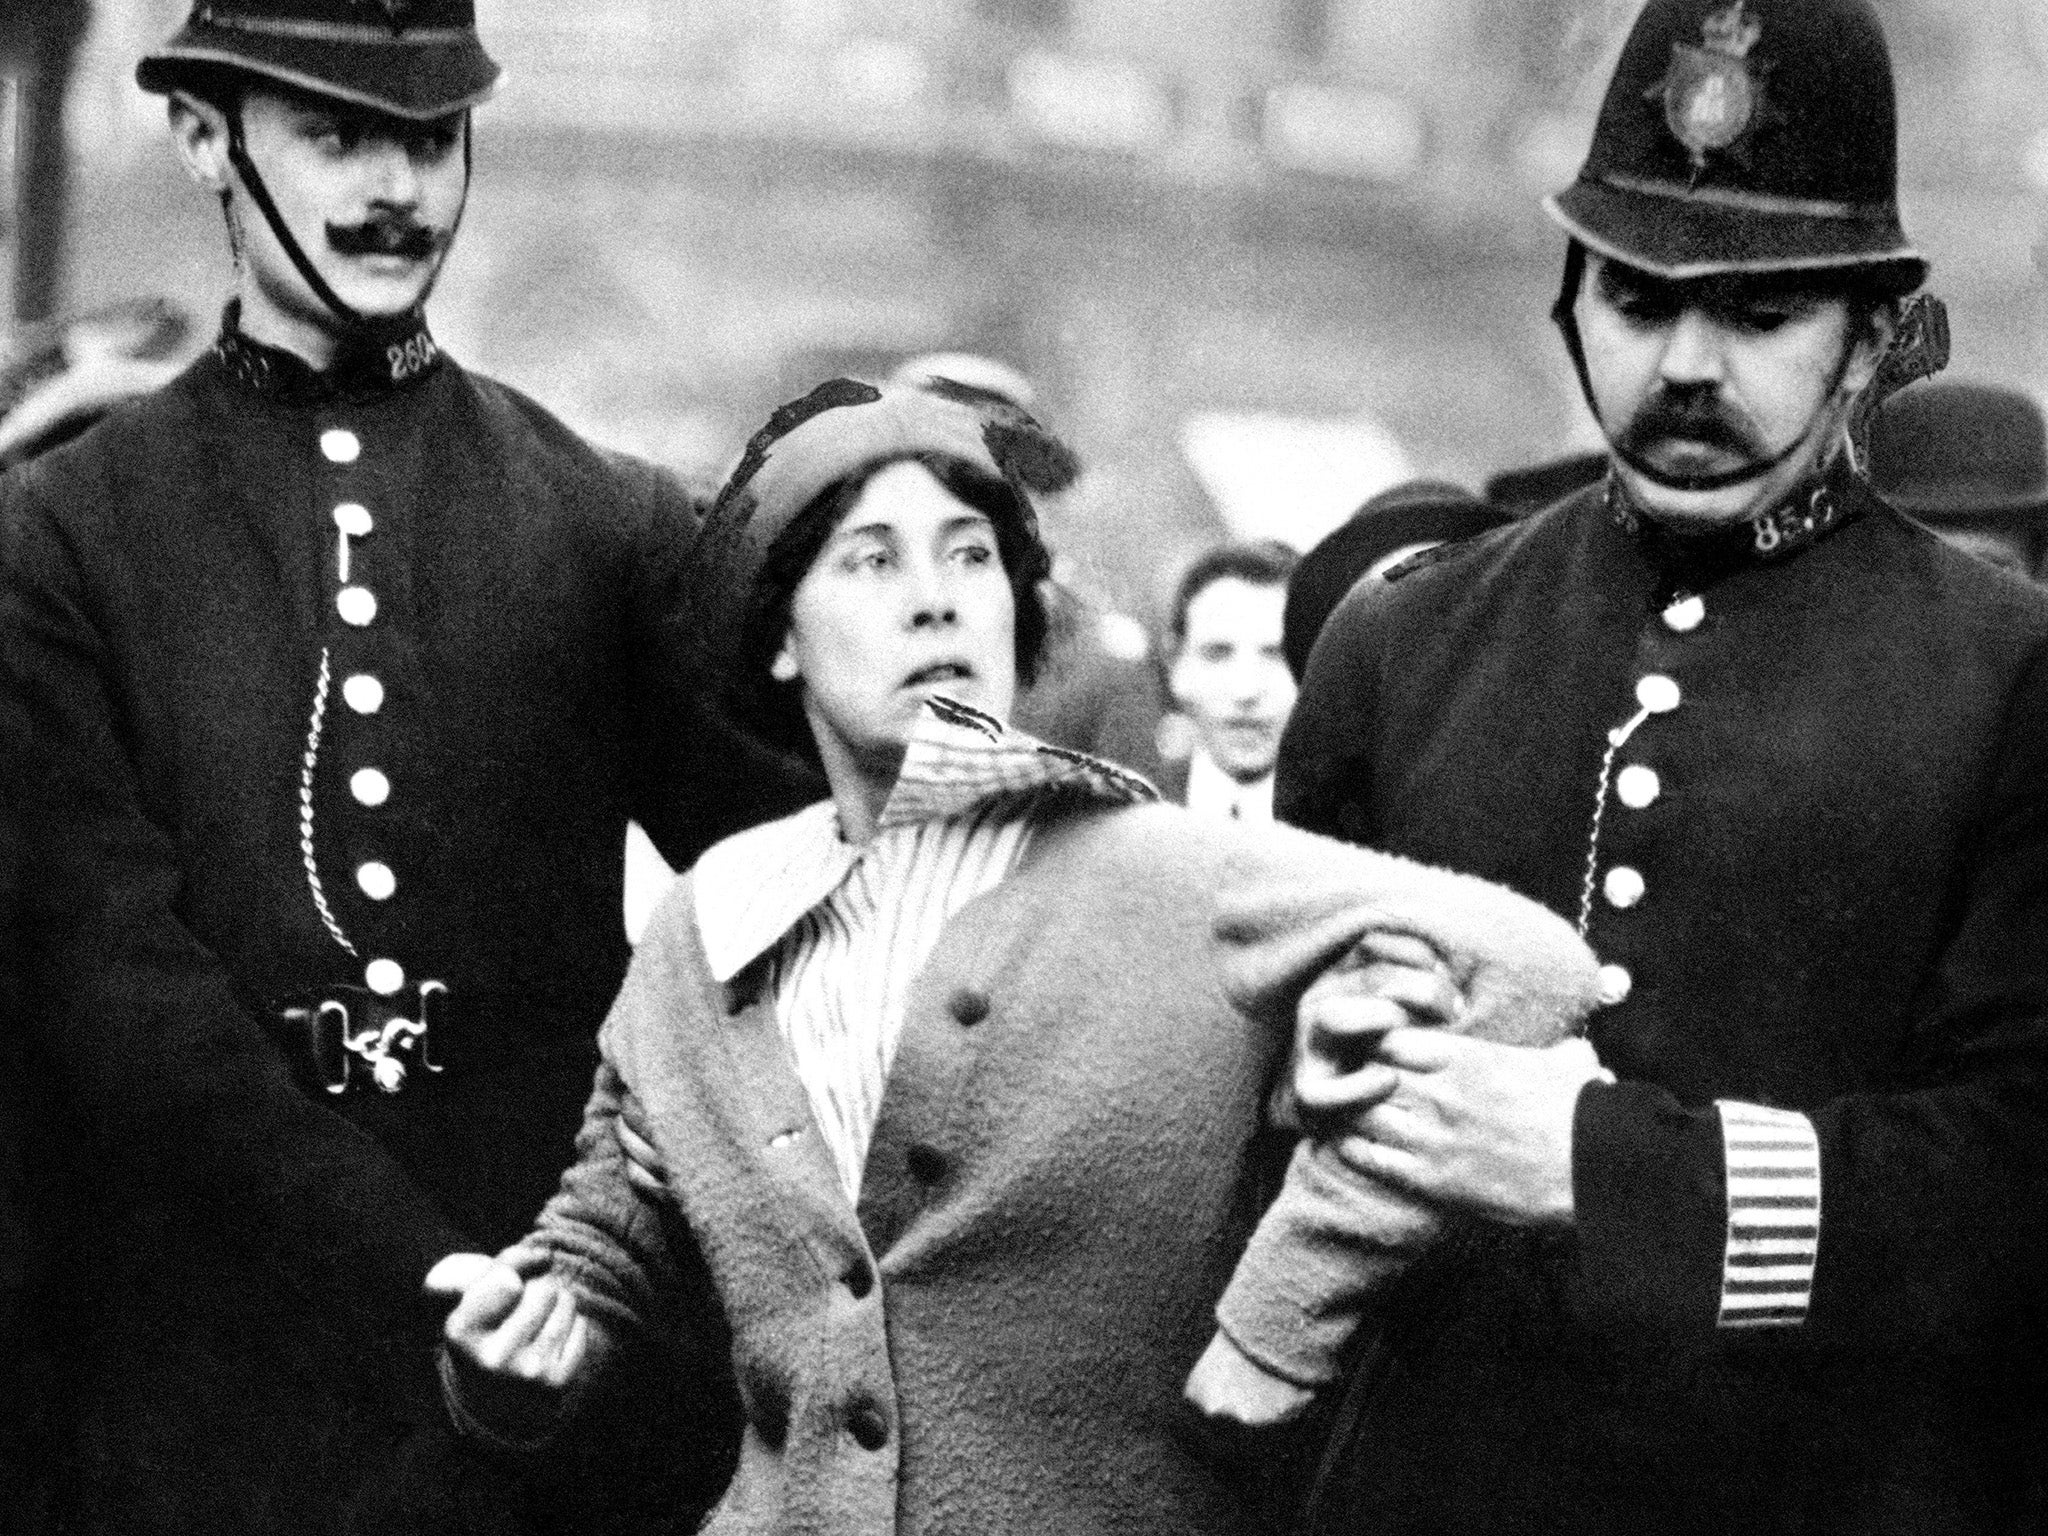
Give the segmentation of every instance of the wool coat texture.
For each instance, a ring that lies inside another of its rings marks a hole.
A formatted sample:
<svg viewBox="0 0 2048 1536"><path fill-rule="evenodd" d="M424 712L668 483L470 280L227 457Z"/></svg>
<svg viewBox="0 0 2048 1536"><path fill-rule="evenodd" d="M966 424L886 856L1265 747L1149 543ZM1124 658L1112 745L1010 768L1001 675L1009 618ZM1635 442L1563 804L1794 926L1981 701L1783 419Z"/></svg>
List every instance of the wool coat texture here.
<svg viewBox="0 0 2048 1536"><path fill-rule="evenodd" d="M1482 996L1581 986L1589 960L1563 923L1504 890L1284 829L1219 827L1155 806L1061 810L1039 826L1018 870L953 916L916 980L854 1209L816 1129L758 965L724 988L709 976L687 879L656 914L600 1038L604 1055L573 1167L534 1235L593 1313L630 1341L690 1325L677 1299L708 1285L727 1325L746 1418L736 1479L704 1529L713 1533L1095 1533L1236 1532L1253 1528L1244 1485L1206 1451L1180 1387L1213 1330L1213 1313L1290 1137L1269 1129L1264 1106L1288 1054L1294 1005L1307 981L1368 930L1422 936ZM644 1197L628 1183L614 1123L626 1094L639 1099L669 1168L667 1198ZM1342 900L1302 904L1307 888Z"/></svg>
<svg viewBox="0 0 2048 1536"><path fill-rule="evenodd" d="M90 1201L73 1267L68 1372L79 1408L63 1467L70 1530L191 1533L327 1531L399 1484L414 1447L442 1424L421 1278L444 1253L510 1242L553 1187L587 1094L596 1030L624 972L621 838L630 815L684 863L717 836L793 805L775 769L719 753L680 651L677 581L696 513L678 485L650 466L597 453L525 397L448 362L386 389L292 396L258 386L219 350L78 439L0 480L8 584L0 640L28 717L38 777L39 864L27 875L44 907L22 1017L84 1122L74 1151ZM403 966L402 1010L416 1016L423 980L446 986L425 1058L410 1054L398 1092L374 1087L364 1058L338 1094L306 1031L280 1021L286 1004L365 985L378 959Z"/></svg>
<svg viewBox="0 0 2048 1536"><path fill-rule="evenodd" d="M1695 542L1623 524L1596 488L1517 524L1435 552L1390 583L1354 590L1319 639L1281 755L1280 814L1297 824L1499 881L1583 923L1622 997L1593 1016L1588 1038L1619 1081L1582 1090L1574 1127L1575 1226L1562 1237L1492 1229L1390 1308L1383 1346L1353 1380L1354 1423L1318 1501L1318 1532L1959 1532L2015 1529L2039 1478L2040 1315L2048 1229L2048 594L1953 551L1841 473L1829 485L1842 520L1763 559L1747 533ZM1808 1309L1786 1327L1719 1325L1729 1208L1718 1099L1806 1115L1821 1149L1818 1256ZM1664 713L1644 708L1643 679L1665 679Z"/></svg>

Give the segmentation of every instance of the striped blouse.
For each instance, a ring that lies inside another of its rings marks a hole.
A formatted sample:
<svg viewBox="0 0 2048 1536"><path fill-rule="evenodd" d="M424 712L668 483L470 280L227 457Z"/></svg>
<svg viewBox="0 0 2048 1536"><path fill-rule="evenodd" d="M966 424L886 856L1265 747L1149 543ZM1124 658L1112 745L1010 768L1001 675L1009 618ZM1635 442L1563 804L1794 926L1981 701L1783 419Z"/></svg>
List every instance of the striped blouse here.
<svg viewBox="0 0 2048 1536"><path fill-rule="evenodd" d="M718 844L699 861L693 877L699 926L714 977L725 983L765 956L777 1017L821 1135L833 1154L849 1203L856 1203L869 1144L905 1015L909 990L953 913L1002 882L1027 849L1035 816L1050 791L1118 804L1155 797L1148 783L1112 765L1040 743L966 707L935 699L915 736L872 841L858 847L843 842L829 801Z"/></svg>

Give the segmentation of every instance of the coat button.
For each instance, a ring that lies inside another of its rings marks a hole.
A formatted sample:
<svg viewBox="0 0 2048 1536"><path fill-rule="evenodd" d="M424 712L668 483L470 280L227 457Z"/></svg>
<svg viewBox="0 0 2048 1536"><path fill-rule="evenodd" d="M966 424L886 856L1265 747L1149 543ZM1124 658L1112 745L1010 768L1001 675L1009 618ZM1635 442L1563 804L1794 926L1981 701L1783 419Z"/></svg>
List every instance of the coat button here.
<svg viewBox="0 0 2048 1536"><path fill-rule="evenodd" d="M369 715L377 713L383 706L385 691L380 679L368 674L353 674L345 680L343 686L343 696L350 709L358 714Z"/></svg>
<svg viewBox="0 0 2048 1536"><path fill-rule="evenodd" d="M356 434L346 429L334 428L321 433L319 443L321 453L329 462L337 464L351 464L360 457L361 443Z"/></svg>
<svg viewBox="0 0 2048 1536"><path fill-rule="evenodd" d="M343 503L336 506L333 512L333 520L338 531L351 538L362 538L371 535L374 525L371 515L366 507L356 503Z"/></svg>
<svg viewBox="0 0 2048 1536"><path fill-rule="evenodd" d="M376 617L378 605L374 594L367 589L359 586L351 586L341 589L336 598L337 610L346 623L356 627L365 627L372 623Z"/></svg>
<svg viewBox="0 0 2048 1536"><path fill-rule="evenodd" d="M377 768L363 768L352 775L350 783L353 796L362 805L373 808L381 806L390 798L391 786L388 777Z"/></svg>
<svg viewBox="0 0 2048 1536"><path fill-rule="evenodd" d="M1650 674L1640 679L1636 692L1637 701L1642 708L1652 714L1662 714L1672 712L1680 706L1682 695L1677 683L1669 677L1661 674Z"/></svg>
<svg viewBox="0 0 2048 1536"><path fill-rule="evenodd" d="M356 872L357 883L365 895L376 901L388 900L395 892L396 886L395 874L388 865L376 860L360 865Z"/></svg>
<svg viewBox="0 0 2048 1536"><path fill-rule="evenodd" d="M381 996L391 996L401 990L405 983L405 974L401 965L392 959L378 959L370 962L365 969L365 985L373 992Z"/></svg>
<svg viewBox="0 0 2048 1536"><path fill-rule="evenodd" d="M1625 910L1633 907L1641 901L1646 891L1646 883L1642 873L1628 866L1615 866L1609 870L1604 880L1604 893L1607 901L1613 908Z"/></svg>
<svg viewBox="0 0 2048 1536"><path fill-rule="evenodd" d="M906 1161L910 1172L919 1181L928 1184L935 1184L946 1175L947 1165L944 1156L935 1148L923 1143L912 1144L906 1153Z"/></svg>
<svg viewBox="0 0 2048 1536"><path fill-rule="evenodd" d="M856 1300L864 1299L872 1292L874 1281L873 1270L865 1259L856 1259L844 1274L843 1281L847 1289Z"/></svg>
<svg viewBox="0 0 2048 1536"><path fill-rule="evenodd" d="M1623 805L1634 810L1646 809L1661 796L1661 781L1655 771L1638 763L1624 768L1617 778L1617 795Z"/></svg>
<svg viewBox="0 0 2048 1536"><path fill-rule="evenodd" d="M872 1403L861 1403L853 1406L847 1415L847 1426L857 1444L868 1451L879 1451L887 1444L889 1436L888 1421L880 1409Z"/></svg>
<svg viewBox="0 0 2048 1536"><path fill-rule="evenodd" d="M971 1027L983 1021L990 1013L990 1000L986 994L976 989L964 987L953 993L948 1006L953 1016L962 1026Z"/></svg>
<svg viewBox="0 0 2048 1536"><path fill-rule="evenodd" d="M1695 594L1674 601L1663 610L1661 617L1667 628L1676 633L1689 633L1698 628L1705 618L1706 610L1703 598Z"/></svg>
<svg viewBox="0 0 2048 1536"><path fill-rule="evenodd" d="M1633 979L1628 969L1618 964L1608 964L1600 967L1597 976L1598 989L1600 1002L1606 1006L1615 1006L1626 1000L1632 991Z"/></svg>

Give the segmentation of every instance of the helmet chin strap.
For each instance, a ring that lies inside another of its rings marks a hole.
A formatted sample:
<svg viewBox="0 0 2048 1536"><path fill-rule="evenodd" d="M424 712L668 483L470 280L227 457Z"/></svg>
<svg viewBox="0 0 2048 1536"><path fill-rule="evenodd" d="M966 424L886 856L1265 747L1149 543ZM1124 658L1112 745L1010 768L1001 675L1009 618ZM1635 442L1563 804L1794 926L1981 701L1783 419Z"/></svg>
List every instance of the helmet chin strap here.
<svg viewBox="0 0 2048 1536"><path fill-rule="evenodd" d="M231 163L281 248L310 290L346 331L361 333L375 331L392 322L364 315L341 299L312 262L282 216L261 175L247 151L240 106L237 102L226 113L229 129L228 154ZM465 112L463 122L463 197L440 258L414 309L418 308L432 290L465 212L472 171L471 121Z"/></svg>
<svg viewBox="0 0 2048 1536"><path fill-rule="evenodd" d="M1682 492L1712 492L1758 481L1770 475L1805 448L1830 414L1826 403L1816 410L1803 430L1774 456L1715 474L1675 475L1657 468L1615 441L1601 416L1592 386L1582 337L1577 324L1575 306L1584 278L1587 251L1576 239L1569 245L1561 288L1550 314L1553 322L1561 332L1585 401L1612 454L1641 478L1664 489ZM1854 342L1846 336L1835 369L1822 400L1832 402L1841 387L1854 356Z"/></svg>

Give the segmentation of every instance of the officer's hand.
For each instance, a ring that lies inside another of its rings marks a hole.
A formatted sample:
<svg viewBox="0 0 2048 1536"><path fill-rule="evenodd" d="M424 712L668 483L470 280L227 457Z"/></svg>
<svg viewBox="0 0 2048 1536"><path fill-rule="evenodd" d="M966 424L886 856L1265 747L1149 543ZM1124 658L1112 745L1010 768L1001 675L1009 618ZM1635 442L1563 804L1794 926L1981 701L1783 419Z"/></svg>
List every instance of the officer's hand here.
<svg viewBox="0 0 2048 1536"><path fill-rule="evenodd" d="M615 1122L615 1132L627 1159L626 1174L629 1183L644 1193L661 1194L666 1188L668 1170L665 1158L656 1144L651 1124L637 1095L628 1093L622 1101Z"/></svg>
<svg viewBox="0 0 2048 1536"><path fill-rule="evenodd" d="M1389 1031L1411 1026L1426 1027L1454 1024L1463 1012L1464 1000L1447 968L1427 944L1405 935L1371 934L1315 980L1304 993L1297 1014L1298 1045L1294 1084L1296 1098L1308 1119L1361 1112L1394 1090L1393 1068L1375 1061L1376 1046Z"/></svg>
<svg viewBox="0 0 2048 1536"><path fill-rule="evenodd" d="M459 1297L443 1328L464 1407L484 1423L519 1439L546 1432L561 1412L568 1392L591 1376L610 1346L606 1332L578 1308L573 1292L547 1273L529 1250L511 1249L495 1260L479 1254L457 1254L441 1260L427 1276L428 1293Z"/></svg>
<svg viewBox="0 0 2048 1536"><path fill-rule="evenodd" d="M1612 1080L1584 1039L1540 1049L1504 1046L1434 1030L1396 1029L1381 1036L1374 1059L1395 1078L1389 1092L1352 1117L1350 1132L1335 1142L1339 1158L1356 1170L1430 1202L1514 1225L1565 1225L1573 1221L1572 1124L1578 1095L1589 1080Z"/></svg>

